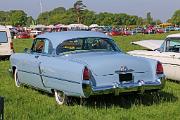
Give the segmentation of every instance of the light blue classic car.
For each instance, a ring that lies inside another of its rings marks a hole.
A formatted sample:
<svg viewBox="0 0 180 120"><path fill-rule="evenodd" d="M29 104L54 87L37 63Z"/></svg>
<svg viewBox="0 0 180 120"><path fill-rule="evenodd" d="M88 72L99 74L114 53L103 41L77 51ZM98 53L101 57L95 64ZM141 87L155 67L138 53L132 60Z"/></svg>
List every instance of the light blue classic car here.
<svg viewBox="0 0 180 120"><path fill-rule="evenodd" d="M62 104L66 102L68 96L72 96L76 97L87 98L93 95L105 94L114 93L116 96L120 93L136 91L138 92L142 92L150 90L159 90L164 88L165 82L162 65L159 61L144 58L131 56L124 53L120 51L120 50L112 39L112 38L102 33L97 32L83 31L69 31L65 32L46 33L38 36L33 42L32 46L30 50L25 49L25 53L15 53L10 57L11 65L12 72L14 76L16 86L18 87L22 84L29 85L42 90L55 94L55 98L58 104Z"/></svg>

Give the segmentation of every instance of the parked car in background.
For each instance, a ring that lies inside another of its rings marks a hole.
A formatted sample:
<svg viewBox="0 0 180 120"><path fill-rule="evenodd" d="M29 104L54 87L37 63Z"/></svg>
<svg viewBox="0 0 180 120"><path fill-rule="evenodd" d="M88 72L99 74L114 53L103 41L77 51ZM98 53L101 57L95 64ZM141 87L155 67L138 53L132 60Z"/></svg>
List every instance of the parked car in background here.
<svg viewBox="0 0 180 120"><path fill-rule="evenodd" d="M174 27L175 31L180 31L180 27L175 27L175 29Z"/></svg>
<svg viewBox="0 0 180 120"><path fill-rule="evenodd" d="M25 39L30 38L30 37L29 33L25 32L19 32L18 34L17 32L16 38L21 39Z"/></svg>
<svg viewBox="0 0 180 120"><path fill-rule="evenodd" d="M156 28L155 33L157 33L162 34L160 33L165 33L164 29L162 28Z"/></svg>
<svg viewBox="0 0 180 120"><path fill-rule="evenodd" d="M122 32L118 30L111 30L108 34L111 36L117 36L122 35Z"/></svg>
<svg viewBox="0 0 180 120"><path fill-rule="evenodd" d="M175 30L174 26L169 26L165 28L165 31L174 31Z"/></svg>
<svg viewBox="0 0 180 120"><path fill-rule="evenodd" d="M67 99L67 96L72 96L76 97L87 98L92 95L107 94L112 93L116 95L120 93L133 92L133 91L142 93L145 91L158 90L163 89L165 84L163 70L161 63L155 60L148 59L144 58L131 56L121 52L111 37L99 32L85 31L69 31L65 32L57 32L47 33L37 36L33 43L31 48L29 51L25 50L25 53L16 53L12 55L10 59L12 72L14 75L15 83L18 88L22 84L26 84L34 87L40 89L44 90L51 93L54 93L56 102L61 105L65 103ZM141 63L141 66L138 64Z"/></svg>
<svg viewBox="0 0 180 120"><path fill-rule="evenodd" d="M122 31L122 35L123 35L127 36L137 34L133 31Z"/></svg>
<svg viewBox="0 0 180 120"><path fill-rule="evenodd" d="M11 38L11 34L9 29L3 26L0 26L0 58L4 58L5 56L5 58L10 56L13 52L14 51L13 48L13 43Z"/></svg>
<svg viewBox="0 0 180 120"><path fill-rule="evenodd" d="M171 34L173 35L168 35L166 39L164 40L145 40L134 42L133 43L144 47L149 49L151 50L136 50L128 52L130 55L139 56L140 56L153 59L158 60L162 63L164 70L165 75L168 79L177 80L175 81L180 81L180 73L179 75L180 69L180 34Z"/></svg>
<svg viewBox="0 0 180 120"><path fill-rule="evenodd" d="M143 33L144 29L142 27L139 27L135 28L131 31L134 31L136 33Z"/></svg>
<svg viewBox="0 0 180 120"><path fill-rule="evenodd" d="M35 30L31 30L30 33L30 37L33 38L34 38L38 35L42 33L42 31Z"/></svg>
<svg viewBox="0 0 180 120"><path fill-rule="evenodd" d="M149 27L145 29L144 29L143 33L146 34L155 34L156 32L155 28L153 27Z"/></svg>

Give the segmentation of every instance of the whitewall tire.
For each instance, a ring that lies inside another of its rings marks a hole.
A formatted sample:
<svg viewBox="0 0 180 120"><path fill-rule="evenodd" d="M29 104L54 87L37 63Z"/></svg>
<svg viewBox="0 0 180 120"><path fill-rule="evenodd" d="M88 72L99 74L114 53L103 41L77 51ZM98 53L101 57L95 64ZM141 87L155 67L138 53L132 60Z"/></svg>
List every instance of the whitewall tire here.
<svg viewBox="0 0 180 120"><path fill-rule="evenodd" d="M20 84L18 76L18 71L19 70L15 69L14 74L14 78L16 87L20 87Z"/></svg>
<svg viewBox="0 0 180 120"><path fill-rule="evenodd" d="M64 92L56 90L55 91L54 89L55 99L57 103L57 104L62 105L67 103L67 97L64 93Z"/></svg>

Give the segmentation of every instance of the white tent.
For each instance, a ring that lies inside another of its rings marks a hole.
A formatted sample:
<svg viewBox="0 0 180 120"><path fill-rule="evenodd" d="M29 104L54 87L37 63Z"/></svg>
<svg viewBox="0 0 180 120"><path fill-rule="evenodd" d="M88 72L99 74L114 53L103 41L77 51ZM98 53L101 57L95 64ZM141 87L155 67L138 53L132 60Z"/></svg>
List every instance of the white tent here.
<svg viewBox="0 0 180 120"><path fill-rule="evenodd" d="M69 30L70 29L88 29L88 26L81 24L71 24L67 26Z"/></svg>
<svg viewBox="0 0 180 120"><path fill-rule="evenodd" d="M47 27L44 25L32 25L31 24L30 29L35 29L42 28L43 29Z"/></svg>
<svg viewBox="0 0 180 120"><path fill-rule="evenodd" d="M57 28L67 28L69 26L67 25L62 24L58 24L54 26Z"/></svg>

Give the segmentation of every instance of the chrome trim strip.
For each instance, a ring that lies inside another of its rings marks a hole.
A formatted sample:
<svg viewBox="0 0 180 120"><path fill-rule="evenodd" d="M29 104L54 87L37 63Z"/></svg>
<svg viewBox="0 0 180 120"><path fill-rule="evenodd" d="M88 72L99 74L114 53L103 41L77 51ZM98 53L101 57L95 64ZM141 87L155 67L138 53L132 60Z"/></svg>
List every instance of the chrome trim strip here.
<svg viewBox="0 0 180 120"><path fill-rule="evenodd" d="M43 77L46 77L55 79L68 82L78 84L82 84L79 82L73 81L60 78L50 76L44 75L42 74Z"/></svg>
<svg viewBox="0 0 180 120"><path fill-rule="evenodd" d="M19 71L31 74L39 75L41 78L41 76L44 77L51 78L63 81L72 83L77 84L82 84L79 82L73 81L60 78L50 76L42 74L31 72L26 71L22 70L17 70Z"/></svg>
<svg viewBox="0 0 180 120"><path fill-rule="evenodd" d="M163 64L167 64L171 65L180 66L180 64L176 64L168 63L161 63Z"/></svg>

